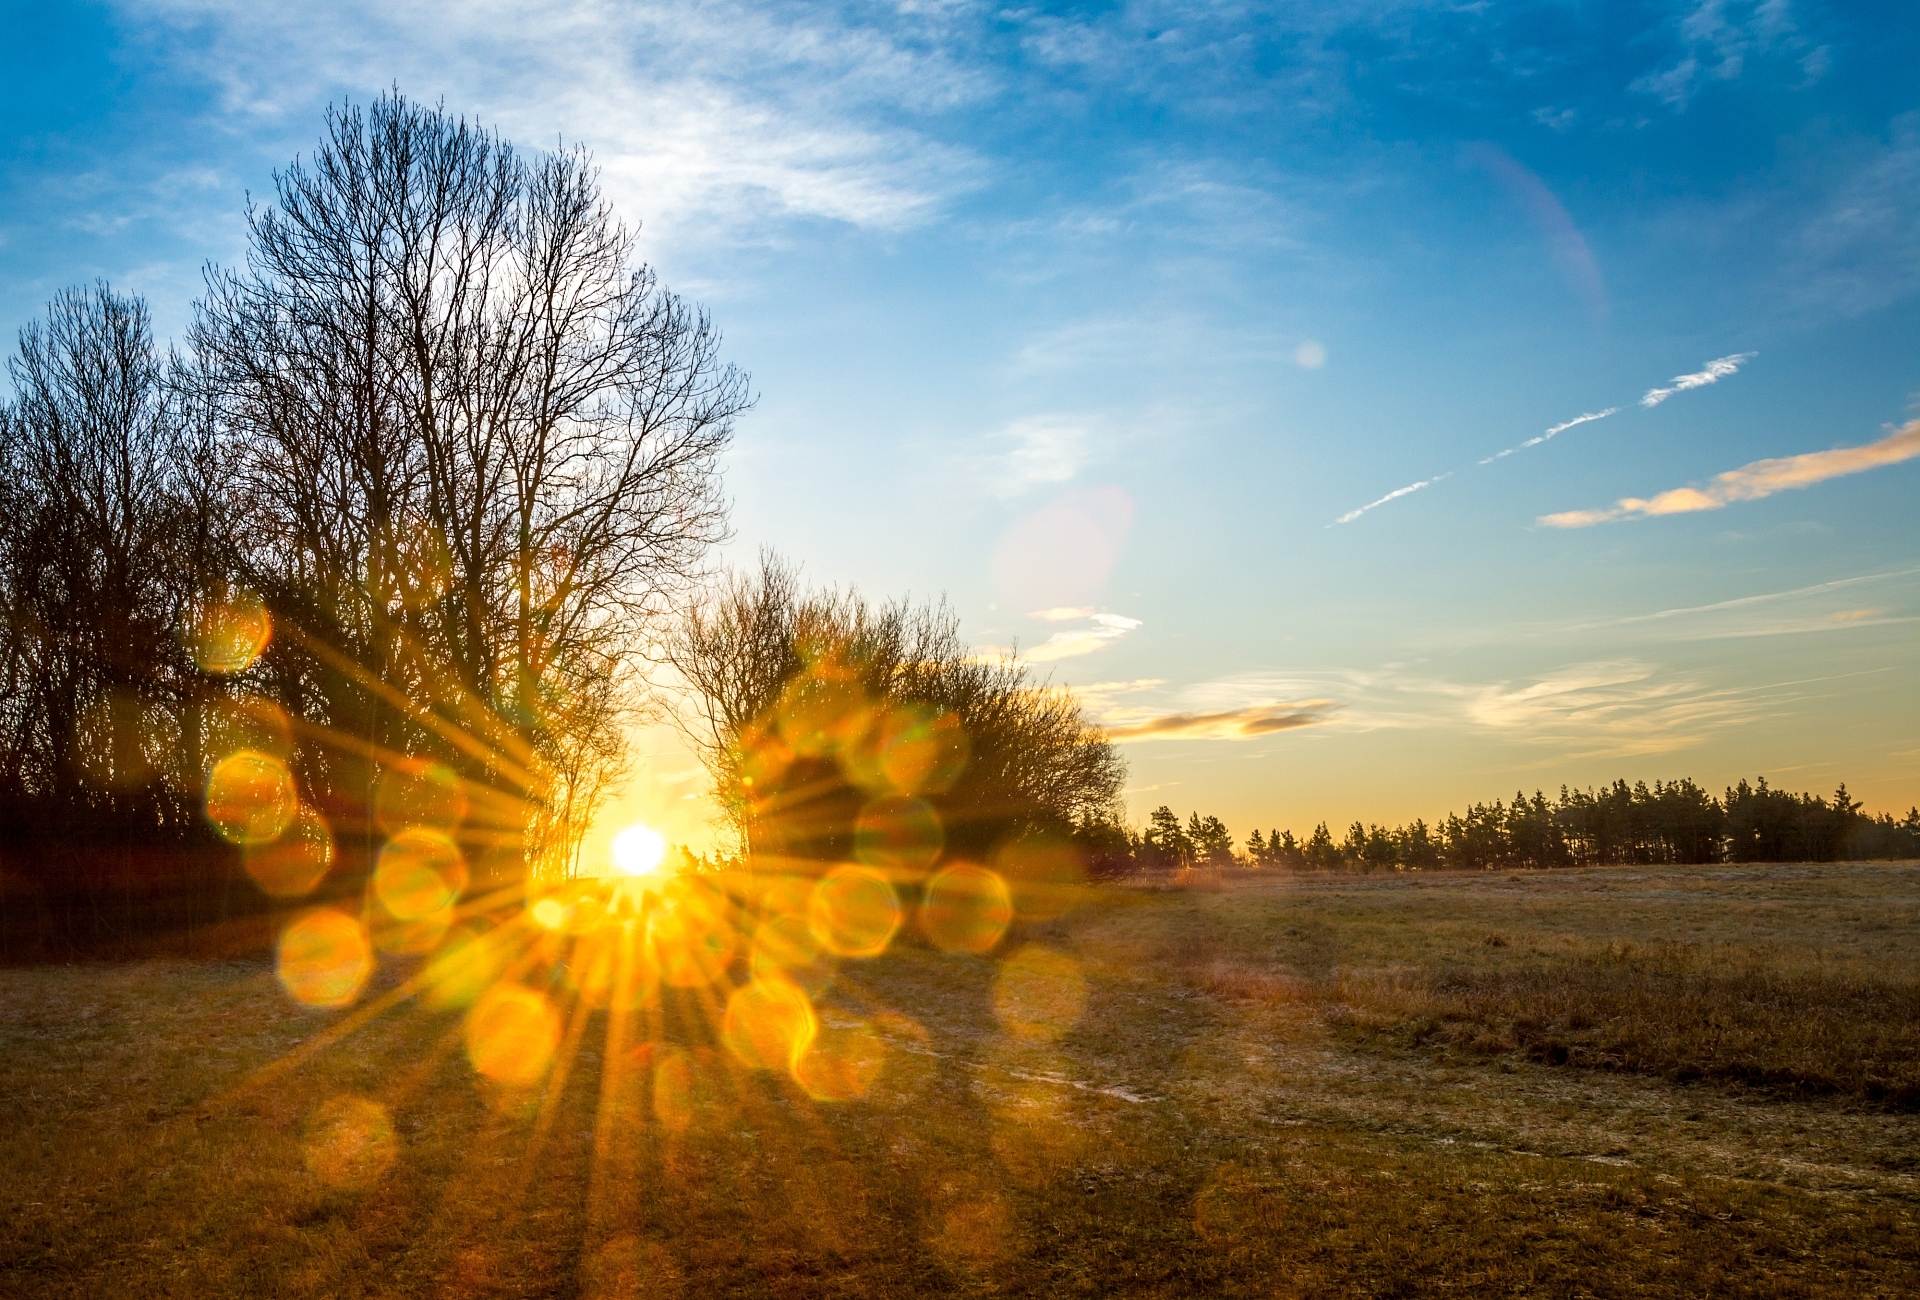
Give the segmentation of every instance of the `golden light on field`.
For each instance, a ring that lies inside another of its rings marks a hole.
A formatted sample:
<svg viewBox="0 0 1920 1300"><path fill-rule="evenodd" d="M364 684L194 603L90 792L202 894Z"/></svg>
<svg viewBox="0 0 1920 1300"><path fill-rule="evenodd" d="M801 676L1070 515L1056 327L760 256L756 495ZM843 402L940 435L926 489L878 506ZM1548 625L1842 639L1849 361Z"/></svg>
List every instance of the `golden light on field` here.
<svg viewBox="0 0 1920 1300"><path fill-rule="evenodd" d="M668 848L664 837L648 826L636 824L625 828L614 837L611 850L616 870L621 876L641 877L659 874Z"/></svg>
<svg viewBox="0 0 1920 1300"><path fill-rule="evenodd" d="M683 877L669 880L651 917L647 937L651 942L662 981L670 987L686 989L716 984L726 975L740 941L727 901L712 886Z"/></svg>
<svg viewBox="0 0 1920 1300"><path fill-rule="evenodd" d="M786 1072L794 1070L813 1042L818 1026L812 1004L803 991L781 979L756 979L734 990L728 1000L721 1026L722 1038L731 1053L748 1068Z"/></svg>
<svg viewBox="0 0 1920 1300"><path fill-rule="evenodd" d="M418 917L403 919L386 919L377 915L372 919L371 936L376 948L383 952L413 956L425 955L434 951L451 926L453 909L450 905Z"/></svg>
<svg viewBox="0 0 1920 1300"><path fill-rule="evenodd" d="M592 1061L610 1098L630 1086L641 1110L618 1113L670 1135L713 1132L751 1120L775 1087L802 1118L820 1107L923 1097L940 1073L931 1030L878 1001L860 965L911 949L907 962L992 959L992 981L976 986L1017 1076L1064 1072L1057 1045L1085 1013L1088 981L1073 958L1042 946L1001 953L1016 919L1049 920L1074 906L1084 877L1078 855L1063 841L1005 836L963 857L952 839L969 835L943 802L973 755L954 714L866 698L854 677L822 664L779 698L739 757L743 786L765 804L774 847L746 863L673 858L662 808L626 809L612 838L571 852L593 874L489 874L495 843L513 844L526 810L476 774L500 757L483 748L472 766L385 750L371 752L360 802L322 811L304 804L295 777L296 735L283 712L244 695L207 704L206 817L242 854L248 875L271 898L312 897L338 879L353 900L296 914L278 939L277 977L300 1005L333 1010L364 1002L368 1017L407 997L460 1019L447 1040L499 1106L544 1118L578 1065ZM376 1100L337 1096L309 1116L301 1148L312 1176L332 1188L364 1189L398 1161L403 1140ZM981 1101L1007 1170L1037 1169L1070 1146L1039 1085ZM1004 1205L983 1186L941 1202L937 1246L961 1259L984 1260L1004 1250ZM838 828L822 836L810 810L785 811L781 782L812 782L819 771L835 772ZM377 998L367 994L377 961L399 963ZM603 1056L583 1045L597 1022L606 1038Z"/></svg>
<svg viewBox="0 0 1920 1300"><path fill-rule="evenodd" d="M506 953L501 941L502 931L488 929L477 923L469 922L453 927L443 939L424 973L423 999L433 1008L443 1010L470 1006L498 977L504 964Z"/></svg>
<svg viewBox="0 0 1920 1300"><path fill-rule="evenodd" d="M308 1119L302 1146L308 1168L321 1182L334 1187L360 1187L372 1182L391 1165L399 1148L386 1107L363 1097L341 1095L323 1102Z"/></svg>
<svg viewBox="0 0 1920 1300"><path fill-rule="evenodd" d="M814 997L820 996L832 982L837 968L835 955L823 948L805 917L789 914L775 914L763 920L755 931L750 962L750 973L754 978L784 979Z"/></svg>
<svg viewBox="0 0 1920 1300"><path fill-rule="evenodd" d="M467 1051L474 1068L484 1076L502 1084L529 1087L545 1075L560 1040L560 1019L544 995L522 985L507 983L489 990L471 1008L465 1026Z"/></svg>
<svg viewBox="0 0 1920 1300"><path fill-rule="evenodd" d="M793 1065L794 1080L816 1101L845 1102L864 1099L884 1068L888 1054L885 1041L870 1022L862 1020L849 1023L820 1023L811 1044Z"/></svg>
<svg viewBox="0 0 1920 1300"><path fill-rule="evenodd" d="M1020 949L1004 961L994 983L993 1000L994 1013L1006 1029L1016 1037L1049 1040L1059 1038L1077 1023L1084 1011L1087 994L1087 981L1075 961L1060 952L1035 945Z"/></svg>
<svg viewBox="0 0 1920 1300"><path fill-rule="evenodd" d="M316 909L303 914L284 930L278 943L277 975L292 998L309 1007L328 1008L346 1006L357 997L373 968L373 952L368 933L358 920L335 909Z"/></svg>

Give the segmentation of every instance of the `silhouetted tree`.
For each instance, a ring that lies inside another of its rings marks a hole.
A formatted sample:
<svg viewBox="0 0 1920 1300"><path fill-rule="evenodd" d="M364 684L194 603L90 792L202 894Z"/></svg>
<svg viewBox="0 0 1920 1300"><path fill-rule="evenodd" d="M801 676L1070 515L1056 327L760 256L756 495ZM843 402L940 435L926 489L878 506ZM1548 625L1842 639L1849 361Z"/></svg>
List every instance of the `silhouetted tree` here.
<svg viewBox="0 0 1920 1300"><path fill-rule="evenodd" d="M1232 836L1218 817L1202 816L1196 812L1190 815L1185 834L1192 848L1194 864L1215 867L1230 867L1235 861Z"/></svg>
<svg viewBox="0 0 1920 1300"><path fill-rule="evenodd" d="M1869 816L1841 785L1830 801L1811 795L1791 795L1742 781L1718 801L1690 779L1654 783L1618 781L1597 790L1560 789L1558 800L1517 792L1512 802L1472 803L1464 814L1450 813L1436 828L1419 819L1397 828L1354 821L1338 843L1321 822L1304 844L1279 829L1249 833L1244 863L1253 868L1377 871L1624 864L1694 864L1724 861L1832 860L1840 856L1877 859L1920 857L1920 808L1897 821L1890 815ZM1232 840L1220 820L1194 811L1184 825L1163 805L1136 839L1131 866L1148 870L1224 860L1212 845ZM1109 870L1123 875L1127 867L1113 856L1120 837L1109 836Z"/></svg>
<svg viewBox="0 0 1920 1300"><path fill-rule="evenodd" d="M331 109L319 149L275 175L275 205L249 212L246 268L212 272L190 338L235 468L234 499L244 505L242 574L299 635L278 643L274 667L281 697L315 723L359 740L329 756L324 777L340 807L366 807L377 771L403 755L435 754L503 797L492 801L501 858L541 857L560 861L618 760L651 621L684 592L725 523L716 463L748 398L744 377L718 360L719 339L705 314L662 289L604 200L591 162L577 149L525 157L490 132L391 93L366 108Z"/></svg>
<svg viewBox="0 0 1920 1300"><path fill-rule="evenodd" d="M145 304L101 285L57 294L43 321L26 325L9 365L15 399L0 409L0 681L0 815L7 844L33 854L29 875L68 870L68 881L42 880L47 887L93 889L110 867L132 888L132 849L190 842L196 835L199 773L191 753L203 684L181 639L199 591L221 560L221 503L210 489L217 473L211 448L168 379L154 347Z"/></svg>
<svg viewBox="0 0 1920 1300"><path fill-rule="evenodd" d="M870 604L853 592L803 592L794 571L765 553L755 573L731 576L687 612L663 653L689 694L683 724L713 777L715 794L753 858L827 862L852 857L862 808L886 797L919 798L937 811L946 845L979 857L1014 838L1039 834L1070 841L1078 829L1118 823L1115 803L1125 769L1104 734L1087 722L1070 694L1033 683L1024 668L1009 660L982 661L960 637L956 617L945 605Z"/></svg>

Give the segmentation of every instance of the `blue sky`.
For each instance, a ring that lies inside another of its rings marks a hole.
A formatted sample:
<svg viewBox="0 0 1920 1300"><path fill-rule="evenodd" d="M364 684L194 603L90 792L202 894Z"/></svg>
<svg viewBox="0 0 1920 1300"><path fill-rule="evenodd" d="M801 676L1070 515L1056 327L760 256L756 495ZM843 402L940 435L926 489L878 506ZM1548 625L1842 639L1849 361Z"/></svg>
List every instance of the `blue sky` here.
<svg viewBox="0 0 1920 1300"><path fill-rule="evenodd" d="M182 328L205 262L239 258L245 196L270 194L272 169L313 147L327 102L398 88L496 126L525 147L584 142L667 283L709 305L761 395L729 462L739 559L772 542L823 582L950 597L980 645L1017 646L1126 735L1134 816L1161 802L1217 812L1235 829L1424 816L1523 787L1690 774L1711 785L1761 773L1793 788L1849 787L1882 811L1919 801L1920 462L1898 438L1920 401L1920 11L1908 5L1718 4L847 5L354 3L307 6L144 0L120 5L49 4L14 17L0 70L0 327L16 329L59 287L101 276L148 295L163 333ZM655 732L623 810L698 839L690 760ZM1717 478L1758 462L1882 443L1885 447Z"/></svg>

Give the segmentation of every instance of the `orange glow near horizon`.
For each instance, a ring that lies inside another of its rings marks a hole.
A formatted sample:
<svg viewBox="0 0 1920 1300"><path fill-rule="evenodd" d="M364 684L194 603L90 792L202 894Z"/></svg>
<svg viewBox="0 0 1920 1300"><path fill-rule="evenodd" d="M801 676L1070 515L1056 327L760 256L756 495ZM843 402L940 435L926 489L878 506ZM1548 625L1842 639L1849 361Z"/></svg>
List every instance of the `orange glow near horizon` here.
<svg viewBox="0 0 1920 1300"><path fill-rule="evenodd" d="M950 857L949 812L934 801L970 761L971 749L954 716L915 706L888 710L843 691L781 720L794 737L762 732L768 751L755 770L778 771L805 742L848 772L852 797L840 843L816 856L777 849L711 866L673 851L692 799L669 771L637 793L675 811L661 816L626 807L572 857L591 874L562 878L551 861L508 879L496 865L518 809L444 763L409 754L381 754L364 806L327 816L302 798L294 746L273 725L281 716L243 697L227 710L238 723L207 776L206 817L242 854L251 879L272 898L314 897L280 932L275 974L291 1001L317 1012L345 1012L329 1042L410 999L457 1018L452 1037L491 1103L547 1123L595 1014L604 1014L609 1096L630 1084L669 1133L738 1111L750 1076L769 1076L804 1108L858 1103L877 1087L910 1086L925 1075L931 1031L876 998L861 967L910 945L940 960L992 960L998 975L980 988L1009 1043L1053 1044L1082 1018L1087 979L1073 958L1042 946L1009 944L1016 920L1046 921L1072 906L1084 874L1066 844L1043 838L1000 844L985 863ZM327 1186L363 1187L393 1163L405 1141L378 1099L343 1094L312 1114L303 1148L309 1171ZM364 879L337 893L321 890L337 859L364 852Z"/></svg>

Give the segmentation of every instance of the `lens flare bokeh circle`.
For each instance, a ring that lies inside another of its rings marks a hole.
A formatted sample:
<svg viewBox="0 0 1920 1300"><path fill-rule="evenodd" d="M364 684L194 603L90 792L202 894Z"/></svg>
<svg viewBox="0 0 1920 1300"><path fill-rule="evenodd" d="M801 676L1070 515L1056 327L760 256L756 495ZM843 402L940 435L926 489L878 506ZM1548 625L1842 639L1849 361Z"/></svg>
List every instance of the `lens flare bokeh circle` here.
<svg viewBox="0 0 1920 1300"><path fill-rule="evenodd" d="M391 835L413 827L426 827L450 834L467 815L469 801L461 779L445 765L422 759L410 759L382 769L375 782L374 797L375 818L382 830Z"/></svg>
<svg viewBox="0 0 1920 1300"><path fill-rule="evenodd" d="M474 1003L465 1022L465 1034L469 1059L479 1073L497 1083L524 1088L542 1079L559 1044L561 1028L558 1015L541 992L510 983L493 986Z"/></svg>
<svg viewBox="0 0 1920 1300"><path fill-rule="evenodd" d="M909 795L942 793L952 788L963 773L971 754L968 738L958 716L926 704L912 703L894 709L874 728L870 742L874 755L873 774L894 791Z"/></svg>
<svg viewBox="0 0 1920 1300"><path fill-rule="evenodd" d="M885 951L902 922L902 906L897 892L885 874L871 867L849 864L834 868L815 885L808 904L808 924L820 946L840 957L874 958Z"/></svg>
<svg viewBox="0 0 1920 1300"><path fill-rule="evenodd" d="M264 844L278 838L293 820L299 804L293 778L285 763L267 753L243 749L218 761L208 778L206 793L206 814L218 833L229 842L243 846Z"/></svg>
<svg viewBox="0 0 1920 1300"><path fill-rule="evenodd" d="M938 813L924 800L903 796L890 796L868 802L861 809L854 824L854 857L863 864L898 872L915 872L925 870L939 858L945 843L944 832Z"/></svg>
<svg viewBox="0 0 1920 1300"><path fill-rule="evenodd" d="M272 620L261 598L249 590L232 588L204 599L193 609L183 638L197 666L206 673L228 676L245 671L261 656L272 638Z"/></svg>
<svg viewBox="0 0 1920 1300"><path fill-rule="evenodd" d="M1070 1030L1083 1015L1089 990L1085 977L1073 959L1055 950L1030 945L1019 950L1003 962L995 980L992 998L995 1015L1009 1032L1018 1038L1054 1040Z"/></svg>
<svg viewBox="0 0 1920 1300"><path fill-rule="evenodd" d="M348 1005L358 996L373 968L373 952L368 933L359 921L336 909L320 908L302 914L281 933L277 948L277 976L290 995L304 1005L319 1008L334 1008Z"/></svg>
<svg viewBox="0 0 1920 1300"><path fill-rule="evenodd" d="M800 988L781 979L755 979L730 994L721 1025L721 1037L731 1054L750 1068L783 1072L793 1071L814 1041L818 1026L812 1003Z"/></svg>
<svg viewBox="0 0 1920 1300"><path fill-rule="evenodd" d="M1005 934L1015 913L1010 891L998 873L977 865L962 863L943 868L926 881L920 912L921 928L931 942L943 951L981 955L994 948Z"/></svg>
<svg viewBox="0 0 1920 1300"><path fill-rule="evenodd" d="M380 852L374 874L374 893L388 914L399 921L416 921L451 907L468 884L468 870L460 850L447 835L431 830L410 827L392 836Z"/></svg>
<svg viewBox="0 0 1920 1300"><path fill-rule="evenodd" d="M302 897L312 892L326 876L335 858L334 838L324 818L311 807L301 806L286 829L275 839L266 844L247 844L242 858L246 871L264 893L277 898Z"/></svg>

